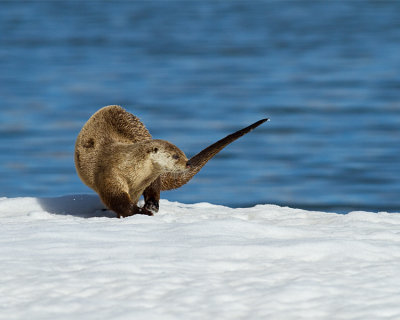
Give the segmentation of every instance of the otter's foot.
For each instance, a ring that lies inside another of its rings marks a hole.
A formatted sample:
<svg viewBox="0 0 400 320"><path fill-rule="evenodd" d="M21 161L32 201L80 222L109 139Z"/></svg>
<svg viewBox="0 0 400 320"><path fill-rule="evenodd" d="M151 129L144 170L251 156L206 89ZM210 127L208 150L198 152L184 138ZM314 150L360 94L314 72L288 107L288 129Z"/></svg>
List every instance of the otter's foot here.
<svg viewBox="0 0 400 320"><path fill-rule="evenodd" d="M119 211L114 210L117 214L118 218L123 218L131 216L138 214L141 214L141 208L140 208L135 205L131 203L129 204L129 208L126 210L118 212Z"/></svg>
<svg viewBox="0 0 400 320"><path fill-rule="evenodd" d="M118 214L118 218L123 218L135 215L143 215L152 216L154 215L153 212L150 211L144 208L141 208L136 206L134 210L133 210L127 214Z"/></svg>
<svg viewBox="0 0 400 320"><path fill-rule="evenodd" d="M108 208L112 210L117 214L118 218L128 217L137 214L149 214L145 212L134 203L131 202L129 195L125 192L116 192L112 193L100 193L101 199L106 206Z"/></svg>
<svg viewBox="0 0 400 320"><path fill-rule="evenodd" d="M157 213L159 209L160 191L161 180L159 176L158 178L146 188L143 194L145 202L143 209L153 213L153 214Z"/></svg>
<svg viewBox="0 0 400 320"><path fill-rule="evenodd" d="M152 214L153 215L159 211L159 202L153 199L148 199L150 200L147 200L142 209L142 210L146 210L147 212L151 212Z"/></svg>
<svg viewBox="0 0 400 320"><path fill-rule="evenodd" d="M139 212L137 214L145 215L150 216L154 216L154 213L151 211L143 207L144 208L139 208Z"/></svg>

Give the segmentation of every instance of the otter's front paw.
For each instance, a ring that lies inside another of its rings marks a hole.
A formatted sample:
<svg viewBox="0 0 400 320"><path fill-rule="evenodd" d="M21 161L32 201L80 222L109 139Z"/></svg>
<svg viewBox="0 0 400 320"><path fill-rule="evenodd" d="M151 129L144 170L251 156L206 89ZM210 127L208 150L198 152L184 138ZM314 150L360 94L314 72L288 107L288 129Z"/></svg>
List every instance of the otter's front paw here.
<svg viewBox="0 0 400 320"><path fill-rule="evenodd" d="M159 210L159 205L158 201L150 200L148 200L143 207L144 210L151 212L154 214L158 212Z"/></svg>

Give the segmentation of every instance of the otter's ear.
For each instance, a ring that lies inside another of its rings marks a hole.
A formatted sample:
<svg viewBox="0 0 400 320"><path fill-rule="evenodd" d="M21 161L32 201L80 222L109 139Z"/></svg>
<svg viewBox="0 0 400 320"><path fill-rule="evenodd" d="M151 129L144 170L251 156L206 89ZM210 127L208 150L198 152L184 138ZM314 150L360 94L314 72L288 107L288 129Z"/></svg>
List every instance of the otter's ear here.
<svg viewBox="0 0 400 320"><path fill-rule="evenodd" d="M158 148L156 147L152 147L151 149L150 147L147 151L147 153L157 153L158 152Z"/></svg>

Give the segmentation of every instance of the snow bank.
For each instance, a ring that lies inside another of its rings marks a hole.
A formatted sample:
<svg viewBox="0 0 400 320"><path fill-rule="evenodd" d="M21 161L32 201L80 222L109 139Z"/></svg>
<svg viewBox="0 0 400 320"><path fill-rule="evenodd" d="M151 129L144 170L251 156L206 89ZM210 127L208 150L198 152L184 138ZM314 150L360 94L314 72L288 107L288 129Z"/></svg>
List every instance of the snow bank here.
<svg viewBox="0 0 400 320"><path fill-rule="evenodd" d="M47 199L29 198L0 198L0 319L263 319L400 319L400 214L353 212L346 215L298 210L271 205L259 205L252 208L235 209L203 203L188 205L161 200L160 213L153 217L135 216L124 219L115 219L113 213L104 210L97 197L81 195Z"/></svg>

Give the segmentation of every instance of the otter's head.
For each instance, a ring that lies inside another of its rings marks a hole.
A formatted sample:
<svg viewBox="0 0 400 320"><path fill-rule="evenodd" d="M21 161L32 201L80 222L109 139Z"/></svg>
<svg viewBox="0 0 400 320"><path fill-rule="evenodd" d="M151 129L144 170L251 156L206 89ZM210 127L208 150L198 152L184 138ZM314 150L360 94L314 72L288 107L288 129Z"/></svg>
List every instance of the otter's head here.
<svg viewBox="0 0 400 320"><path fill-rule="evenodd" d="M182 172L188 169L188 165L187 164L188 160L186 156L179 148L167 141L163 140L152 140L149 151L151 160L154 165L160 169L165 172Z"/></svg>

